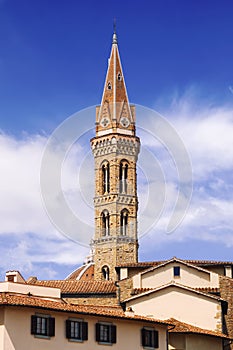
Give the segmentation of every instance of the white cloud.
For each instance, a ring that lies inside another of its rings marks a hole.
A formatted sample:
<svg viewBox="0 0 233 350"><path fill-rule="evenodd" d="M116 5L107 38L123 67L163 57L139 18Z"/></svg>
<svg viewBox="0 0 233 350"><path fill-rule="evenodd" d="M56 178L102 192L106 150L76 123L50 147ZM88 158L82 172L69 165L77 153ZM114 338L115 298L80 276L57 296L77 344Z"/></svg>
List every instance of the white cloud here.
<svg viewBox="0 0 233 350"><path fill-rule="evenodd" d="M173 100L172 106L162 113L173 125L182 139L187 150L190 155L192 166L194 190L189 209L183 222L173 234L168 239L174 241L180 240L197 239L201 241L215 241L228 247L233 245L233 207L232 203L233 193L233 180L232 176L233 166L233 108L229 106L217 107L210 103L200 104L192 94L193 90L179 99ZM153 144L152 139L146 138L146 145L153 150L159 160L166 178L166 191L167 197L164 210L160 220L151 232L157 232L156 237L156 242L165 240L169 237L163 234L171 216L172 212L171 204L175 204L176 194L174 188L178 188L179 184L177 174L175 167L169 168L169 155L164 156L164 152L157 143ZM153 130L153 126L149 127Z"/></svg>
<svg viewBox="0 0 233 350"><path fill-rule="evenodd" d="M13 136L0 133L0 171L1 175L0 190L0 220L1 224L0 229L0 236L2 241L1 248L1 268L5 270L12 268L20 269L27 274L35 273L37 264L45 262L49 263L66 264L74 265L82 262L87 251L87 249L82 248L70 240L58 233L50 221L43 206L40 190L40 171L41 159L47 139L45 136L37 135L25 136L19 139ZM77 169L78 165L75 166L75 157L80 150L78 147L66 163L66 169L64 177L64 192L68 193L77 176ZM51 277L55 271L44 267L37 270L41 272L46 269L47 278ZM71 201L73 201L79 191L74 191ZM82 199L79 195L79 201L77 206L80 207Z"/></svg>
<svg viewBox="0 0 233 350"><path fill-rule="evenodd" d="M226 247L233 246L233 206L232 202L233 192L232 172L233 168L233 116L232 109L228 107L214 107L210 104L197 107L198 103L189 96L173 101L172 107L163 113L175 127L191 157L194 180L194 190L191 204L184 220L177 230L170 235L163 234L168 223L174 206L179 186L176 165L168 152L153 138L142 134L142 149L141 153L138 190L140 207L139 216L141 232L153 225L150 235L155 243L166 244L166 240L173 241L186 241L193 237L200 241L218 242ZM42 135L25 136L20 139L2 132L0 136L0 171L1 175L0 190L0 210L1 268L6 270L10 268L18 268L28 275L35 274L44 274L43 278L54 278L59 276L58 266L76 265L82 262L88 251L60 234L50 222L42 204L40 190L40 168L42 156L47 137ZM85 147L74 145L63 164L62 175L62 187L66 199L72 211L85 222L89 224L84 231L76 234L84 235L93 233L93 214L92 199L94 187L93 161L91 153L87 152L89 140L85 140ZM150 130L155 130L154 125Z"/></svg>

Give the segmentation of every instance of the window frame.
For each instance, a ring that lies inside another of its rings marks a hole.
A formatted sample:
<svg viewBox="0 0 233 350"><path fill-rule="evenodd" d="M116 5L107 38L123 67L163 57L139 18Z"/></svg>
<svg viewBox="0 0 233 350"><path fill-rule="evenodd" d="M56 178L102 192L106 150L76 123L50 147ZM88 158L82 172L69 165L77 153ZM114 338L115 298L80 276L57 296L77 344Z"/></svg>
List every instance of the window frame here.
<svg viewBox="0 0 233 350"><path fill-rule="evenodd" d="M101 321L96 323L96 334L95 339L99 344L103 344L108 345L116 344L117 340L117 330L116 325L106 322L101 322ZM103 332L106 332L107 330L107 335L104 335ZM104 327L106 329L100 329ZM103 338L107 337L106 338L106 339Z"/></svg>
<svg viewBox="0 0 233 350"><path fill-rule="evenodd" d="M72 318L68 318L65 322L66 337L69 341L74 342L83 342L88 340L88 322L86 322L82 319ZM71 326L72 322L74 325L79 325L79 336L76 337L74 334L72 337L71 331L72 333Z"/></svg>
<svg viewBox="0 0 233 350"><path fill-rule="evenodd" d="M55 318L50 315L46 314L39 314L35 313L37 314L31 315L31 334L35 337L37 338L50 339L50 338L55 336ZM41 323L41 324L38 323L39 319ZM43 324L44 322L44 326ZM44 328L44 332L43 330Z"/></svg>
<svg viewBox="0 0 233 350"><path fill-rule="evenodd" d="M148 327L143 327L141 330L141 344L143 348L148 349L158 349L159 347L159 333L156 329ZM151 339L147 339L148 336Z"/></svg>

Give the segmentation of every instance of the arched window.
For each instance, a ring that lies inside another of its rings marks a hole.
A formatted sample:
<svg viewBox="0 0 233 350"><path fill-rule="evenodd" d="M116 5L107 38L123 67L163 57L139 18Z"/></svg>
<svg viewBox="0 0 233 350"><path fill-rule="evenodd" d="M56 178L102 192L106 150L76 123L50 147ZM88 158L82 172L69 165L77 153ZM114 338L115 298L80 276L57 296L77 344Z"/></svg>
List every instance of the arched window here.
<svg viewBox="0 0 233 350"><path fill-rule="evenodd" d="M102 165L102 186L103 194L105 193L109 193L110 189L110 179L109 168L109 164L110 163L106 162Z"/></svg>
<svg viewBox="0 0 233 350"><path fill-rule="evenodd" d="M127 186L128 170L128 165L125 161L121 161L120 166L120 172L119 176L120 180L120 193L127 193Z"/></svg>
<svg viewBox="0 0 233 350"><path fill-rule="evenodd" d="M105 280L109 280L109 267L107 266L103 266L102 269L102 275Z"/></svg>
<svg viewBox="0 0 233 350"><path fill-rule="evenodd" d="M128 210L126 209L124 209L121 211L120 222L121 235L125 235L124 236L128 234Z"/></svg>
<svg viewBox="0 0 233 350"><path fill-rule="evenodd" d="M104 236L108 236L109 234L109 212L106 210L104 210L101 215L102 219L102 235Z"/></svg>

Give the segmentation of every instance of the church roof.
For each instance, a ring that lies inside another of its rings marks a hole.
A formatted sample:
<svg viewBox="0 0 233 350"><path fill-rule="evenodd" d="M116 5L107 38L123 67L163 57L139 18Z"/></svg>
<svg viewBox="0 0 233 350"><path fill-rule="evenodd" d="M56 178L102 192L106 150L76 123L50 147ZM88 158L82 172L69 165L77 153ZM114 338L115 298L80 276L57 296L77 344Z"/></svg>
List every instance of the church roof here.
<svg viewBox="0 0 233 350"><path fill-rule="evenodd" d="M85 264L81 266L76 269L70 274L66 277L66 280L83 280L88 281L93 280L94 276L94 264L92 261L91 263Z"/></svg>

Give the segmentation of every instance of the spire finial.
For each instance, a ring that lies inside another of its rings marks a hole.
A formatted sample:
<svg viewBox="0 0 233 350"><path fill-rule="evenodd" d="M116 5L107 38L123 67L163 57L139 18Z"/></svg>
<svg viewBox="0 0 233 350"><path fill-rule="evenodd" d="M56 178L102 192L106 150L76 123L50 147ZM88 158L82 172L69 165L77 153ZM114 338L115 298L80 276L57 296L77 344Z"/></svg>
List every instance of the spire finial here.
<svg viewBox="0 0 233 350"><path fill-rule="evenodd" d="M112 44L117 44L117 40L116 29L116 18L114 18L113 23L113 39Z"/></svg>

